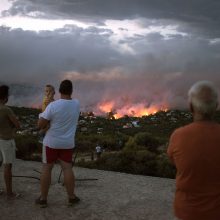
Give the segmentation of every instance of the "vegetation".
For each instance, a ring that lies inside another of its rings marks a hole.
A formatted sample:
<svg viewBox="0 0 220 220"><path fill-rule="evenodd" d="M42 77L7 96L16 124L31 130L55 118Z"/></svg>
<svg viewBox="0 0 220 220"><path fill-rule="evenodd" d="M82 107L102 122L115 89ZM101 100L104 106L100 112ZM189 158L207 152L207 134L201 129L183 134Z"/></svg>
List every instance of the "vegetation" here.
<svg viewBox="0 0 220 220"><path fill-rule="evenodd" d="M16 153L17 158L25 160L35 160L39 161L41 159L40 156L42 146L41 145L38 141L38 140L35 136L27 135L16 135L15 139L16 145L17 150Z"/></svg>
<svg viewBox="0 0 220 220"><path fill-rule="evenodd" d="M192 122L192 115L187 111L171 110L173 111L159 112L154 115L145 116L140 118L126 116L119 119L99 117L96 117L92 114L85 116L80 116L79 124L76 135L76 144L79 157L78 156L76 165L91 168L116 171L136 174L175 178L175 169L167 157L166 151L170 135L177 128ZM34 132L38 115L40 111L36 109L20 108L13 107L13 111L18 115L24 127L29 127L29 131L33 133L23 134L17 134L15 140L18 148L17 157L23 159L40 160L41 144L38 142L39 138ZM92 160L95 150L97 144L101 145L105 152L104 152L99 160ZM217 112L215 119L220 123L220 112Z"/></svg>

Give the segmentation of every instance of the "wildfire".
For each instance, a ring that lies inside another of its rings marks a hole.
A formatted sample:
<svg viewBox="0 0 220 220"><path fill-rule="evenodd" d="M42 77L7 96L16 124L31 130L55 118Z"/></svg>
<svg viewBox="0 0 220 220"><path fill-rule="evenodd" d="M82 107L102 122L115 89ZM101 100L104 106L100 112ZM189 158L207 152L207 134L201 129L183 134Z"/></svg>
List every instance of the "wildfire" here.
<svg viewBox="0 0 220 220"><path fill-rule="evenodd" d="M98 107L101 112L106 112L104 113L108 112L113 111L114 103L113 101L108 101L110 102L105 102L100 104Z"/></svg>
<svg viewBox="0 0 220 220"><path fill-rule="evenodd" d="M107 113L112 112L112 113L116 119L119 118L123 117L125 115L137 117L146 116L157 113L159 111L167 111L167 109L166 105L152 105L148 107L143 103L133 104L126 104L125 106L121 107L117 107L115 102L113 101L106 101L108 102L103 102L98 105L98 110L102 113Z"/></svg>

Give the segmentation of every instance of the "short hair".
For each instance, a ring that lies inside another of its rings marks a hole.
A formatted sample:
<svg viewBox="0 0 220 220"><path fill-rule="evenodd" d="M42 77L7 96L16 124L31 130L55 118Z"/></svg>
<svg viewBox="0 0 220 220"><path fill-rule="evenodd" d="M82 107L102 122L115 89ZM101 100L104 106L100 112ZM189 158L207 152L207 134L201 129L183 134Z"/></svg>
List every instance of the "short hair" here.
<svg viewBox="0 0 220 220"><path fill-rule="evenodd" d="M190 102L195 110L204 115L210 115L214 113L217 108L218 102L218 91L217 89L212 82L208 81L200 81L196 83L190 88L190 89L188 93L189 102Z"/></svg>
<svg viewBox="0 0 220 220"><path fill-rule="evenodd" d="M71 81L69 80L63 80L60 85L59 90L60 93L66 95L71 95L73 90L73 86Z"/></svg>
<svg viewBox="0 0 220 220"><path fill-rule="evenodd" d="M1 85L0 88L0 99L3 100L7 98L8 98L9 94L9 87L6 85Z"/></svg>

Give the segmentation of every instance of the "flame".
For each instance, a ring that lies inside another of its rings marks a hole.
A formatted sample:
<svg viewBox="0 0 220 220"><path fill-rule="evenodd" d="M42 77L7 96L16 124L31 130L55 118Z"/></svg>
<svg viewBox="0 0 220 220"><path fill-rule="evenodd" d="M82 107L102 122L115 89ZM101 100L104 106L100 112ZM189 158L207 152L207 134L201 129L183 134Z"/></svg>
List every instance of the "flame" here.
<svg viewBox="0 0 220 220"><path fill-rule="evenodd" d="M109 102L105 102L101 103L98 107L100 111L101 109L101 112L107 112L105 113L113 111L114 103L113 101L107 101Z"/></svg>
<svg viewBox="0 0 220 220"><path fill-rule="evenodd" d="M116 103L113 101L105 101L107 102L103 102L98 105L98 110L102 113L107 113L112 112L115 118L117 119L122 117L125 115L136 117L146 116L157 113L159 111L167 111L167 105L163 104L164 105L152 105L148 107L143 103L133 104L128 104L128 103L124 106L120 107L116 107Z"/></svg>

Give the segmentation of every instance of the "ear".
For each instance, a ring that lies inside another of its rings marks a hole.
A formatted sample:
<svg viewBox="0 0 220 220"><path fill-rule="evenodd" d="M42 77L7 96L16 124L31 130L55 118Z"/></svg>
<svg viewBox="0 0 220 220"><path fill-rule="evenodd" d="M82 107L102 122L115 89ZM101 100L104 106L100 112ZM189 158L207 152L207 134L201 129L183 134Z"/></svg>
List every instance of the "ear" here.
<svg viewBox="0 0 220 220"><path fill-rule="evenodd" d="M9 97L5 98L4 103L6 104L8 102L8 98Z"/></svg>
<svg viewBox="0 0 220 220"><path fill-rule="evenodd" d="M189 106L190 110L193 114L194 113L194 109L192 103L190 101Z"/></svg>

